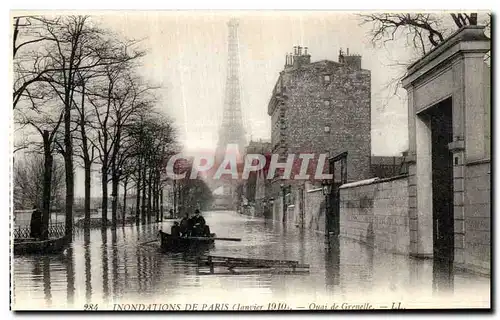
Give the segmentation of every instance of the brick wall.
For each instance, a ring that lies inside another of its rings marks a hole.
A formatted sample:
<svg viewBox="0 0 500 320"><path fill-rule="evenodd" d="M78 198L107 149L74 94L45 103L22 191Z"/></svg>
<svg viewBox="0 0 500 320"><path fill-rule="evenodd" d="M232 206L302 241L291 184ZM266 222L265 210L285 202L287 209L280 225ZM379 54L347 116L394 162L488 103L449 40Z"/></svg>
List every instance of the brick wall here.
<svg viewBox="0 0 500 320"><path fill-rule="evenodd" d="M485 163L471 164L466 166L465 175L464 221L465 226L464 247L464 263L466 268L478 271L485 271L489 274L490 268L491 224L490 205L491 201L490 162Z"/></svg>
<svg viewBox="0 0 500 320"><path fill-rule="evenodd" d="M340 188L340 236L351 238L388 251L404 254L410 254L410 247L408 209L408 179L405 175L393 178L367 181L365 183L359 182L354 186L348 186Z"/></svg>

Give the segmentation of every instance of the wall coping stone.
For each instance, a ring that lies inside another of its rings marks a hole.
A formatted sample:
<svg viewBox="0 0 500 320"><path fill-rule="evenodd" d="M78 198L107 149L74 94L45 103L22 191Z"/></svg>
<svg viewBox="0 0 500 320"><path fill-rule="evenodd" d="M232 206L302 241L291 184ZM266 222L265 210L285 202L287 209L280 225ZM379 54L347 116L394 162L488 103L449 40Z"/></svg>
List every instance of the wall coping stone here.
<svg viewBox="0 0 500 320"><path fill-rule="evenodd" d="M316 189L312 189L305 191L308 193L318 192L323 190L323 188L314 188Z"/></svg>
<svg viewBox="0 0 500 320"><path fill-rule="evenodd" d="M363 180L345 184L340 186L339 188L342 189L352 188L360 186L373 184L387 182L400 179L407 178L409 174L404 174L396 176L382 179L381 179L377 177L371 179Z"/></svg>
<svg viewBox="0 0 500 320"><path fill-rule="evenodd" d="M485 164L491 163L491 159L487 158L489 159L484 159L471 161L466 163L465 165L468 166L472 166L476 165Z"/></svg>

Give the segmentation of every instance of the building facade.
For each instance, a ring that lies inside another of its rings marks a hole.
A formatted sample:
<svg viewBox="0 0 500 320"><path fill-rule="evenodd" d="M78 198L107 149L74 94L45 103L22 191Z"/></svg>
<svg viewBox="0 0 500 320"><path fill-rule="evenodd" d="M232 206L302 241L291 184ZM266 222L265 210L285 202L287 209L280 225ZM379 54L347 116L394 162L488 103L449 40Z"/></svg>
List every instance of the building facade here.
<svg viewBox="0 0 500 320"><path fill-rule="evenodd" d="M273 90L268 107L268 114L271 118L271 153L283 155L279 161L284 162L288 154L312 153L316 155L325 154L332 157L348 151L347 170L347 180L352 181L365 179L371 176L371 72L361 68L361 56L340 51L337 62L326 60L311 62L311 57L306 48L297 46L293 55L287 55L284 68L281 72ZM327 229L325 217L325 196L321 190L321 181L282 180L277 173L269 187L269 198L273 200L272 218L284 223L313 229L323 233ZM310 172L314 176L316 166L309 166ZM337 169L334 176L340 175ZM324 173L329 165L325 164Z"/></svg>
<svg viewBox="0 0 500 320"><path fill-rule="evenodd" d="M311 63L311 56L307 52L307 47L303 53L301 47L296 47L294 55L287 57L285 66L278 79L273 91L268 107L268 114L271 118L272 125L271 140L271 149L273 153L285 154L310 152L315 153L323 153L328 152L330 156L334 156L345 151L349 152L348 163L348 180L361 180L369 177L370 173L371 139L371 72L361 68L361 56L345 54L341 51L338 62L326 60Z"/></svg>

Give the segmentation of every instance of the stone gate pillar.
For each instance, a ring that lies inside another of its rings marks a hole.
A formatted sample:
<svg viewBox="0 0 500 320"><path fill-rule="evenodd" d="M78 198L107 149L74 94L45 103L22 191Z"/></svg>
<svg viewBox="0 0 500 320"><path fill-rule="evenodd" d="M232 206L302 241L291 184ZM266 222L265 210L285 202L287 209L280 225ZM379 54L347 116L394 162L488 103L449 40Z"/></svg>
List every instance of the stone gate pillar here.
<svg viewBox="0 0 500 320"><path fill-rule="evenodd" d="M469 268L486 270L489 265L490 216L489 211L490 199L485 195L489 192L490 154L490 70L484 59L485 55L490 49L490 41L484 34L484 27L476 26L466 26L459 30L442 43L409 67L407 75L402 82L408 94L409 166L409 195L410 249L412 255L422 257L433 257L433 249L432 173L432 156L431 123L421 113L447 99L451 99L452 109L453 140L448 145L453 161L453 176L454 254L454 264Z"/></svg>

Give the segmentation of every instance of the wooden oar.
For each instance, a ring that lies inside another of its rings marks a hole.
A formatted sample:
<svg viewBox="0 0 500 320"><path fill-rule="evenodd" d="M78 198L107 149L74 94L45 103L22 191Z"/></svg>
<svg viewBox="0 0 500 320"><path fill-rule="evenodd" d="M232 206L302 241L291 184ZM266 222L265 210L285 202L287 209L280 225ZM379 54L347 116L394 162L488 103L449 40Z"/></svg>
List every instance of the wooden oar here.
<svg viewBox="0 0 500 320"><path fill-rule="evenodd" d="M157 241L158 241L158 239L154 239L154 240L147 241L139 244L141 245L145 245L149 243L151 243Z"/></svg>
<svg viewBox="0 0 500 320"><path fill-rule="evenodd" d="M202 240L212 240L229 241L241 241L241 238L233 238L215 237L200 237L190 236L188 237L182 237L182 239Z"/></svg>

